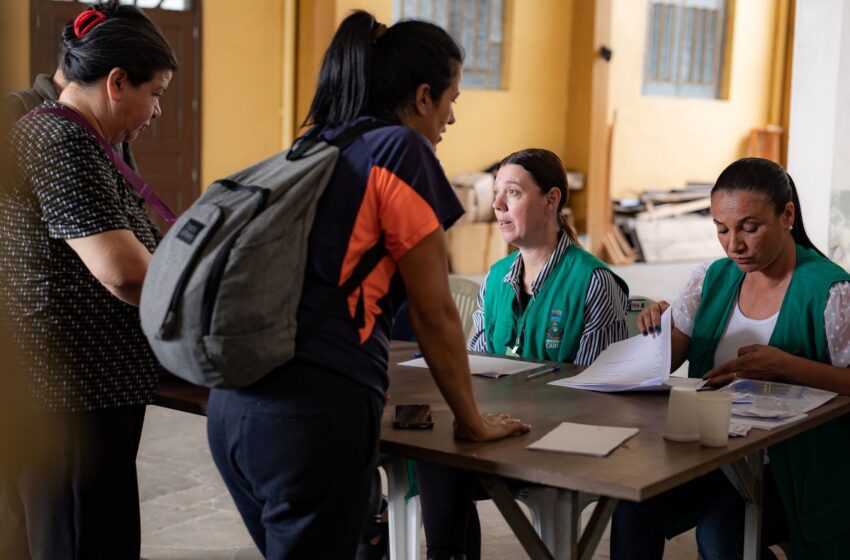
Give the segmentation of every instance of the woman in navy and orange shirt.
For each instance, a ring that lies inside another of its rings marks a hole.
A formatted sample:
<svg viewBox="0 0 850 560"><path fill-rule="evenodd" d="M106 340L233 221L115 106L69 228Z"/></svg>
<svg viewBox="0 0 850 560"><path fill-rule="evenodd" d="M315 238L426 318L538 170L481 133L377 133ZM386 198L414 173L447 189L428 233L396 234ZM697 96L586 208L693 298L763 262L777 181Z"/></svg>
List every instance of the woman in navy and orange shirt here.
<svg viewBox="0 0 850 560"><path fill-rule="evenodd" d="M447 126L455 122L451 106L459 94L462 52L446 32L433 24L407 20L387 28L360 10L343 20L324 58L308 121L328 140L368 121L378 126L345 148L318 207L311 235L298 324L306 324L329 295L348 278L366 251L380 242L387 253L348 300L348 304L322 323L311 338L296 347L296 358L245 390L214 390L210 400L208 430L214 459L254 540L266 558L352 558L367 517L367 504L378 456L379 429L387 386L388 345L394 312L407 296L415 332L433 375L455 415L458 436L481 442L528 430L527 426L507 415L481 415L474 400L460 321L449 290L444 232L463 212L433 152Z"/></svg>

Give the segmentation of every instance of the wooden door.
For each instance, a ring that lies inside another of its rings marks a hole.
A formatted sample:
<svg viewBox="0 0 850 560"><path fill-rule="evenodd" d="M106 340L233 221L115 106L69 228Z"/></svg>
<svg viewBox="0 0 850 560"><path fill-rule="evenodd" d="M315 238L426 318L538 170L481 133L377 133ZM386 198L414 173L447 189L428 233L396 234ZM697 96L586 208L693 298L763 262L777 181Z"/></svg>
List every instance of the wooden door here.
<svg viewBox="0 0 850 560"><path fill-rule="evenodd" d="M187 10L173 10L153 8L143 10L161 30L176 53L179 64L166 94L162 99L162 115L133 143L132 148L143 177L172 210L179 213L190 205L200 193L199 178L200 135L199 131L200 89L200 9L198 0L187 0ZM86 7L87 3L76 0L31 0L32 16L31 51L31 72L33 80L38 73L52 74L57 64L56 56L62 31L66 23Z"/></svg>

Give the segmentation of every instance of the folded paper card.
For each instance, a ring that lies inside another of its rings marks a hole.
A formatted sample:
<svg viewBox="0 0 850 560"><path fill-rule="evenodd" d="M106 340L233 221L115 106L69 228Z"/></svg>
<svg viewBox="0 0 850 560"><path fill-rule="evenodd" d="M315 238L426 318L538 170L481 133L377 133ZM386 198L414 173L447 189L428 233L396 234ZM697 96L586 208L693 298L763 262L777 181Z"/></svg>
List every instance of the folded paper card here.
<svg viewBox="0 0 850 560"><path fill-rule="evenodd" d="M528 446L528 449L572 453L602 457L607 455L624 442L639 432L637 428L612 427L591 425L564 422L537 441Z"/></svg>

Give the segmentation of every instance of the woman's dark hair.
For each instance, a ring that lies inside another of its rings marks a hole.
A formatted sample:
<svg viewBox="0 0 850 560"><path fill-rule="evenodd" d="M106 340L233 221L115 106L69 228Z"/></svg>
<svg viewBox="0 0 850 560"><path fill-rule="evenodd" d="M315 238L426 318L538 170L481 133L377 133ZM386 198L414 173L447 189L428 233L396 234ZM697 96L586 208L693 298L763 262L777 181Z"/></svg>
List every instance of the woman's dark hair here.
<svg viewBox="0 0 850 560"><path fill-rule="evenodd" d="M463 60L463 52L445 30L431 23L413 20L401 21L388 28L378 23L372 15L364 11L355 11L340 24L324 57L320 71L316 91L305 124L339 124L364 115L371 115L392 122L398 122L398 111L414 100L416 88L423 84L429 84L431 99L438 100L450 85Z"/></svg>
<svg viewBox="0 0 850 560"><path fill-rule="evenodd" d="M177 69L178 65L175 53L160 31L142 11L132 6L118 4L118 0L111 0L102 4L92 6L82 13L94 12L87 16L80 15L67 23L63 30L62 41L65 51L61 66L66 79L70 82L89 84L107 76L113 68L121 68L127 72L130 83L135 86L150 81L158 71Z"/></svg>
<svg viewBox="0 0 850 560"><path fill-rule="evenodd" d="M728 193L741 191L762 194L768 199L777 215L783 213L788 202L792 202L795 209L795 219L791 232L794 242L806 248L814 250L823 256L822 252L814 246L805 231L800 203L796 187L791 177L783 167L773 161L761 158L751 157L737 160L728 166L720 175L711 191L712 196L718 192Z"/></svg>
<svg viewBox="0 0 850 560"><path fill-rule="evenodd" d="M548 193L553 187L557 188L561 194L558 210L559 222L573 243L578 244L577 236L571 227L564 218L562 211L568 199L568 186L566 172L562 162L556 154L546 149L532 148L515 152L507 156L498 164L498 168L511 164L522 166L529 173L540 190L544 194Z"/></svg>

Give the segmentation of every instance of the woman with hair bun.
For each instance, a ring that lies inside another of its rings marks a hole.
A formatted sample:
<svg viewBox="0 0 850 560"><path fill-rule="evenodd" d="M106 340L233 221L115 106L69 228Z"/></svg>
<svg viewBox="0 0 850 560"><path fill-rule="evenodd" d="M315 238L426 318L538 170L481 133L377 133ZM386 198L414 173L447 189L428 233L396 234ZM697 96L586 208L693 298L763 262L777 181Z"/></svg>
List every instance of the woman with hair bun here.
<svg viewBox="0 0 850 560"><path fill-rule="evenodd" d="M323 60L309 118L311 133L331 142L356 130L358 138L342 150L334 171L318 205L309 240L304 286L298 310L298 326L306 324L350 276L372 248L384 255L351 296L305 338L296 342L296 357L245 390L212 390L207 427L213 458L257 547L269 559L299 558L352 559L367 518L368 500L378 459L379 430L388 386L388 347L394 312L406 297L420 348L438 385L455 416L457 436L476 441L488 441L527 431L530 427L505 414L481 414L474 399L460 320L449 289L444 232L463 212L435 156L435 147L454 118L452 106L459 94L462 53L450 36L435 24L405 20L386 28L367 12L355 11L341 23Z"/></svg>
<svg viewBox="0 0 850 560"><path fill-rule="evenodd" d="M140 10L111 1L86 9L64 27L62 71L68 82L57 101L47 101L17 122L10 134L10 146L17 163L16 173L0 190L0 293L23 357L19 369L31 395L32 404L51 427L48 442L51 460L39 465L26 464L2 489L3 499L1 557L138 559L140 550L140 528L136 458L146 406L153 401L159 368L140 328L137 308L142 284L151 255L160 237L131 181L135 178L120 171L126 164L108 145L132 141L160 115L160 103L178 63L162 33Z"/></svg>
<svg viewBox="0 0 850 560"><path fill-rule="evenodd" d="M792 383L850 395L850 274L824 256L806 236L797 190L789 174L780 165L762 158L744 158L729 165L718 178L711 194L711 211L726 258L696 268L672 308L672 371L689 359L689 376L705 378L714 387L743 378ZM850 459L850 415L845 415L769 448L770 463L765 470L764 543L770 545L791 538L794 558L844 558L850 547L850 481L845 472ZM706 560L741 557L744 522L744 502L719 470L643 503L620 502L612 520L611 555L613 560L662 558L665 538L696 524L700 556ZM662 314L670 305L663 301L646 308L637 321L644 334L660 327Z"/></svg>

